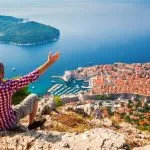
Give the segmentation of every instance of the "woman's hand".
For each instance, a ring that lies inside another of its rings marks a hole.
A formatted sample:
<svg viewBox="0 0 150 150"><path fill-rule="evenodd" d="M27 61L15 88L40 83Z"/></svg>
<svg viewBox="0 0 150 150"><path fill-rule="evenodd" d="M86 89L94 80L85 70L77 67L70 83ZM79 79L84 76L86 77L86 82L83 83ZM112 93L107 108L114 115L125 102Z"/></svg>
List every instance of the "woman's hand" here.
<svg viewBox="0 0 150 150"><path fill-rule="evenodd" d="M48 56L48 60L42 65L38 68L37 69L39 73L39 75L41 75L53 64L58 60L60 56L60 52L56 52L56 53L52 55L51 52L50 52Z"/></svg>
<svg viewBox="0 0 150 150"><path fill-rule="evenodd" d="M50 64L50 65L54 63L58 60L60 56L60 52L56 52L56 53L52 55L51 51L48 56L48 64Z"/></svg>

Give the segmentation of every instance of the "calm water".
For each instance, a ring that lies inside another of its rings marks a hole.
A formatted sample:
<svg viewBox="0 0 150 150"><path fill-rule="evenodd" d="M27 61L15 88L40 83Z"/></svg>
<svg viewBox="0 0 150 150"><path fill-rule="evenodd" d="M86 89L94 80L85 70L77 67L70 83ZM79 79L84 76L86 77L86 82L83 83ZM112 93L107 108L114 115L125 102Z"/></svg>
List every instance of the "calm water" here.
<svg viewBox="0 0 150 150"><path fill-rule="evenodd" d="M60 0L38 0L38 2L34 0L29 1L29 0L20 3L19 0L13 0L10 2L7 0L0 0L0 14L9 15L25 18L54 26L60 30L60 38L57 42L43 45L33 46L22 46L0 43L0 60L4 62L6 69L6 77L9 78L14 76L23 75L33 70L45 61L50 50L53 52L60 50L61 54L61 59L46 72L37 82L32 84L36 87L31 91L41 94L45 93L51 85L51 80L50 76L55 75L63 75L64 71L74 69L81 66L87 66L92 60L92 64L101 64L119 62L133 63L136 62L150 62L150 3L146 1L132 0L124 2L123 0L111 0L106 2L98 0ZM15 72L11 71L13 67L17 68Z"/></svg>

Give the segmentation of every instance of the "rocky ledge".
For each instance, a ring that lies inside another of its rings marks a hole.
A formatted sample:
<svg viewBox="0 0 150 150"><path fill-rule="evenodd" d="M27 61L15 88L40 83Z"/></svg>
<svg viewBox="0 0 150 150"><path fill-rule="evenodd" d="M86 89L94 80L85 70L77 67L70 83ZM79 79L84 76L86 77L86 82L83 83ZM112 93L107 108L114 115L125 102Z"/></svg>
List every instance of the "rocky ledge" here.
<svg viewBox="0 0 150 150"><path fill-rule="evenodd" d="M56 150L72 149L73 150L88 150L109 149L115 149L113 150L121 149L125 149L126 143L124 136L117 133L111 130L102 128L98 128L100 129L94 129L87 131L83 133L69 133L51 132L47 132L43 130L35 131L27 131L24 133L5 133L5 136L3 135L0 140L1 146L0 144L0 149L23 150L29 149L38 150L40 149L45 150L51 149Z"/></svg>
<svg viewBox="0 0 150 150"><path fill-rule="evenodd" d="M0 132L0 150L50 150L48 149L57 150L63 150L67 149L74 150L104 150L102 149L109 150L126 150L130 149L139 150L150 150L150 145L149 140L150 136L144 134L136 129L131 125L121 123L119 130L117 130L112 126L112 122L108 118L97 120L95 124L90 118L82 117L74 112L69 112L65 109L69 107L66 105L59 109L55 109L55 101L51 98L45 98L40 101L38 113L38 116L44 116L47 120L45 124L40 128L36 130L29 130L26 128L27 118L22 119L22 126L20 126L19 130L9 132L7 131ZM145 141L145 143L137 145L137 143L140 143L141 141ZM131 146L134 142L136 145L132 147Z"/></svg>

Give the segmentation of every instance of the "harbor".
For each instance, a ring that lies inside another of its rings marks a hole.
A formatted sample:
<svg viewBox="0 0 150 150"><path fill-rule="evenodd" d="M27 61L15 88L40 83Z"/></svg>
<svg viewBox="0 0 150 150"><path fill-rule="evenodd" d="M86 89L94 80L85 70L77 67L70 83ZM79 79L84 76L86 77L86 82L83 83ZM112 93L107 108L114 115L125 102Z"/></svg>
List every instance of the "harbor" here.
<svg viewBox="0 0 150 150"><path fill-rule="evenodd" d="M58 81L54 82L54 85L47 90L48 94L48 95L59 96L64 97L62 96L69 95L76 95L80 93L88 91L90 89L89 84L87 81L81 80L77 80L73 79L75 80L71 80L67 82L63 82L59 81L58 83Z"/></svg>

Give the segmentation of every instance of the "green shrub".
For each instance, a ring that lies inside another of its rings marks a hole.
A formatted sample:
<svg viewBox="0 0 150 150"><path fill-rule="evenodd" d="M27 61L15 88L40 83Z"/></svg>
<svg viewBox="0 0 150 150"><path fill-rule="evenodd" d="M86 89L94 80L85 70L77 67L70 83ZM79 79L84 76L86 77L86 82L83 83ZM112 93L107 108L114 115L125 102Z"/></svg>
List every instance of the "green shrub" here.
<svg viewBox="0 0 150 150"><path fill-rule="evenodd" d="M54 96L54 102L55 100L56 107L58 107L62 106L63 103L61 98L59 97L61 96Z"/></svg>
<svg viewBox="0 0 150 150"><path fill-rule="evenodd" d="M146 131L150 132L150 126L149 125L146 125L142 126L137 126L138 129L142 131Z"/></svg>
<svg viewBox="0 0 150 150"><path fill-rule="evenodd" d="M18 104L26 98L30 93L28 89L30 88L27 86L19 90L15 93L13 94L12 99L12 103L13 105L17 105Z"/></svg>
<svg viewBox="0 0 150 150"><path fill-rule="evenodd" d="M112 99L111 96L107 95L109 96L105 95L98 95L97 97L96 95L96 100L105 100Z"/></svg>
<svg viewBox="0 0 150 150"><path fill-rule="evenodd" d="M58 39L60 34L59 30L53 27L46 25L33 21L22 22L25 20L17 18L16 18L9 16L1 16L0 14L0 32L1 32L5 34L2 36L0 36L0 41L17 43L21 44L36 43L51 42L55 39Z"/></svg>
<svg viewBox="0 0 150 150"><path fill-rule="evenodd" d="M114 128L120 129L119 123L113 120L112 122L112 126L116 127Z"/></svg>
<svg viewBox="0 0 150 150"><path fill-rule="evenodd" d="M131 122L131 120L129 116L125 116L124 118L126 122L132 123Z"/></svg>
<svg viewBox="0 0 150 150"><path fill-rule="evenodd" d="M129 98L128 103L132 103L132 102Z"/></svg>
<svg viewBox="0 0 150 150"><path fill-rule="evenodd" d="M131 119L131 123L132 122L137 125L139 124L139 120L133 119Z"/></svg>
<svg viewBox="0 0 150 150"><path fill-rule="evenodd" d="M144 107L144 112L149 112L150 110L150 106L146 103Z"/></svg>

